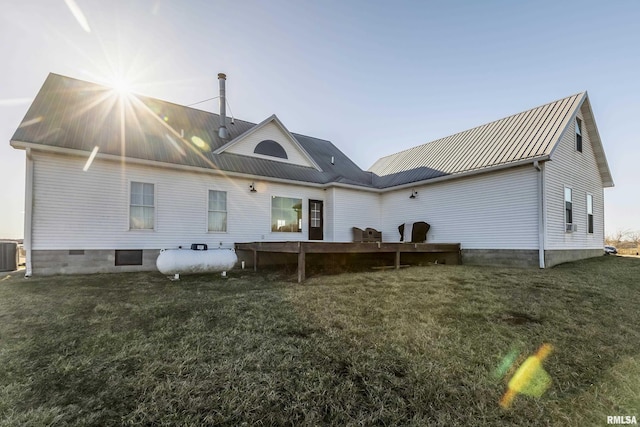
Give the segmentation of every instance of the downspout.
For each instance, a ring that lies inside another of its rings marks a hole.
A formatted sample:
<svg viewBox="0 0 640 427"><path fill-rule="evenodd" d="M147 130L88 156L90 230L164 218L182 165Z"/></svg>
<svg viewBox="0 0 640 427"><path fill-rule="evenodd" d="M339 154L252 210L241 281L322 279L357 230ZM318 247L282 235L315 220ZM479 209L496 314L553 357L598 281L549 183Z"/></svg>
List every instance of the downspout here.
<svg viewBox="0 0 640 427"><path fill-rule="evenodd" d="M545 267L545 240L544 217L544 164L539 163L536 159L533 163L534 168L538 171L537 178L538 200L537 206L538 208L538 230L539 262L539 268L544 269Z"/></svg>
<svg viewBox="0 0 640 427"><path fill-rule="evenodd" d="M33 183L34 169L31 148L26 148L26 166L25 189L25 205L24 228L24 244L26 259L26 268L25 277L32 277L32 226L33 204Z"/></svg>

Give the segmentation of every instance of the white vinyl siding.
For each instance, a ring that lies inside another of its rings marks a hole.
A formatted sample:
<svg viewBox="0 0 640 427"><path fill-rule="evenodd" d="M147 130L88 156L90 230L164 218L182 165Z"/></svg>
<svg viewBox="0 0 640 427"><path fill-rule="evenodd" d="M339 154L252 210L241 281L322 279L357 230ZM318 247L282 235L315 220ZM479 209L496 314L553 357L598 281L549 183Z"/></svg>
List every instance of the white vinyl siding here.
<svg viewBox="0 0 640 427"><path fill-rule="evenodd" d="M225 191L209 190L208 197L208 232L227 232L227 194Z"/></svg>
<svg viewBox="0 0 640 427"><path fill-rule="evenodd" d="M153 230L155 222L155 187L153 183L131 182L130 199L130 230L140 229Z"/></svg>
<svg viewBox="0 0 640 427"><path fill-rule="evenodd" d="M263 182L255 179L233 178L215 174L173 170L165 168L128 164L96 158L87 172L82 171L88 157L45 154L34 151L34 187L33 250L106 249L153 249L189 247L191 243L205 243L212 247L231 247L237 242L296 240L306 240L308 233L308 199L322 200L326 194L323 189L292 184ZM142 182L155 183L155 231L151 233L129 230L130 182ZM270 224L271 194L303 199L302 232L272 233ZM208 191L213 188L227 192L227 233L208 233ZM249 186L254 181L258 192L249 192Z"/></svg>
<svg viewBox="0 0 640 427"><path fill-rule="evenodd" d="M401 223L423 221L430 223L431 227L427 235L427 242L440 243L461 243L462 249L538 249L538 227L537 172L532 164L520 167L415 187L418 194L415 199L410 199L411 187L385 194L383 201L382 213L383 223L383 240L393 242L399 241L398 227Z"/></svg>
<svg viewBox="0 0 640 427"><path fill-rule="evenodd" d="M545 238L545 249L553 250L580 249L600 249L604 243L604 190L586 124L583 120L582 125L582 152L578 152L575 147L576 139L574 122L567 128L551 156L551 160L545 163L545 207L546 211ZM578 232L566 233L565 208L563 193L564 186L572 188L573 220ZM583 213L583 207L587 205L587 194L592 195L593 213L593 233L588 233L588 216ZM581 120L583 116L579 109L578 116Z"/></svg>
<svg viewBox="0 0 640 427"><path fill-rule="evenodd" d="M333 215L333 221L334 241L341 242L349 242L353 241L353 227L357 227L361 229L369 228L373 228L380 231L382 225L380 215L383 195L377 193L340 188L335 188L333 194L333 202L334 206Z"/></svg>
<svg viewBox="0 0 640 427"><path fill-rule="evenodd" d="M289 163L310 167L314 167L296 145L292 143L287 135L273 122L269 122L255 132L240 140L235 144L226 149L225 152L267 159L278 162ZM287 154L287 159L278 158L254 153L255 147L264 140L273 140L282 146Z"/></svg>

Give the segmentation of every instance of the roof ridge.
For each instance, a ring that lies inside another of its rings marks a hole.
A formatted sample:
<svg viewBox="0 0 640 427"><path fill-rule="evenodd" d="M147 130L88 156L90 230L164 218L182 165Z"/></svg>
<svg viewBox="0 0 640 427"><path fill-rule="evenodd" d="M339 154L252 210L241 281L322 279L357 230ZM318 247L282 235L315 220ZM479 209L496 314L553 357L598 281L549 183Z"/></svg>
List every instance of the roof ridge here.
<svg viewBox="0 0 640 427"><path fill-rule="evenodd" d="M582 91L571 95L524 110L520 112L516 113L479 125L454 133L405 149L379 158L372 166L384 159L421 148L425 146L445 139L454 137L463 133L472 131L476 129L484 127L519 115L524 114L537 109L566 100L567 99L582 95L586 93L586 91Z"/></svg>

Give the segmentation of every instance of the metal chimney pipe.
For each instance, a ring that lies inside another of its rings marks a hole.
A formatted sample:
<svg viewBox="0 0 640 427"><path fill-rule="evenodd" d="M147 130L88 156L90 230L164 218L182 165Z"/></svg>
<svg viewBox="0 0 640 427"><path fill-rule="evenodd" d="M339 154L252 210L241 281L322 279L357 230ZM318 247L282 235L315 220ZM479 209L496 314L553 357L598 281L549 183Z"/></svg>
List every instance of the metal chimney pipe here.
<svg viewBox="0 0 640 427"><path fill-rule="evenodd" d="M226 127L226 91L225 86L226 80L226 76L223 72L218 74L220 97L219 96L220 106L220 125L218 133L220 138L225 140L229 138L229 133Z"/></svg>

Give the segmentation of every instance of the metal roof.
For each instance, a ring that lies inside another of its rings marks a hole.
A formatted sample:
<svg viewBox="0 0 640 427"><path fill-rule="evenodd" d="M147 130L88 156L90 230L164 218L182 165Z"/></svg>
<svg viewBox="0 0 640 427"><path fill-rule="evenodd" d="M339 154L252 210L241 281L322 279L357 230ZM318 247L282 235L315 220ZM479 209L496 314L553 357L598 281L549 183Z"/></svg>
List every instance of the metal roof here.
<svg viewBox="0 0 640 427"><path fill-rule="evenodd" d="M587 125L605 187L613 185L586 92L577 94L494 122L381 158L365 172L329 141L293 133L290 134L318 168L301 166L267 159L228 153L223 148L260 126L247 121L226 119L229 141L218 137L219 115L140 95L121 96L111 88L51 73L48 77L11 140L15 147L31 145L91 152L97 147L98 154L237 173L254 176L320 184L332 183L382 189L442 177L506 166L527 160L548 158L565 130L583 103L588 116Z"/></svg>
<svg viewBox="0 0 640 427"><path fill-rule="evenodd" d="M312 159L320 166L321 170L265 159L226 153L215 154L214 151L254 128L256 124L236 119L227 118L227 128L230 134L229 140L223 140L218 137L219 115L140 95L121 96L111 88L51 73L46 80L12 139L12 143L25 143L90 152L97 146L99 154L233 172L251 175L322 184L345 179L359 186L372 186L371 173L362 170L329 141L296 134L291 134Z"/></svg>
<svg viewBox="0 0 640 427"><path fill-rule="evenodd" d="M587 93L583 92L480 126L381 158L368 169L379 177L375 181L376 186L382 188L440 177L502 166L531 159L540 159L550 156L561 136L582 104L587 98ZM599 161L605 184L611 177L607 166L604 172ZM596 145L601 148L599 136L594 135ZM603 150L597 151L597 155L604 155Z"/></svg>

